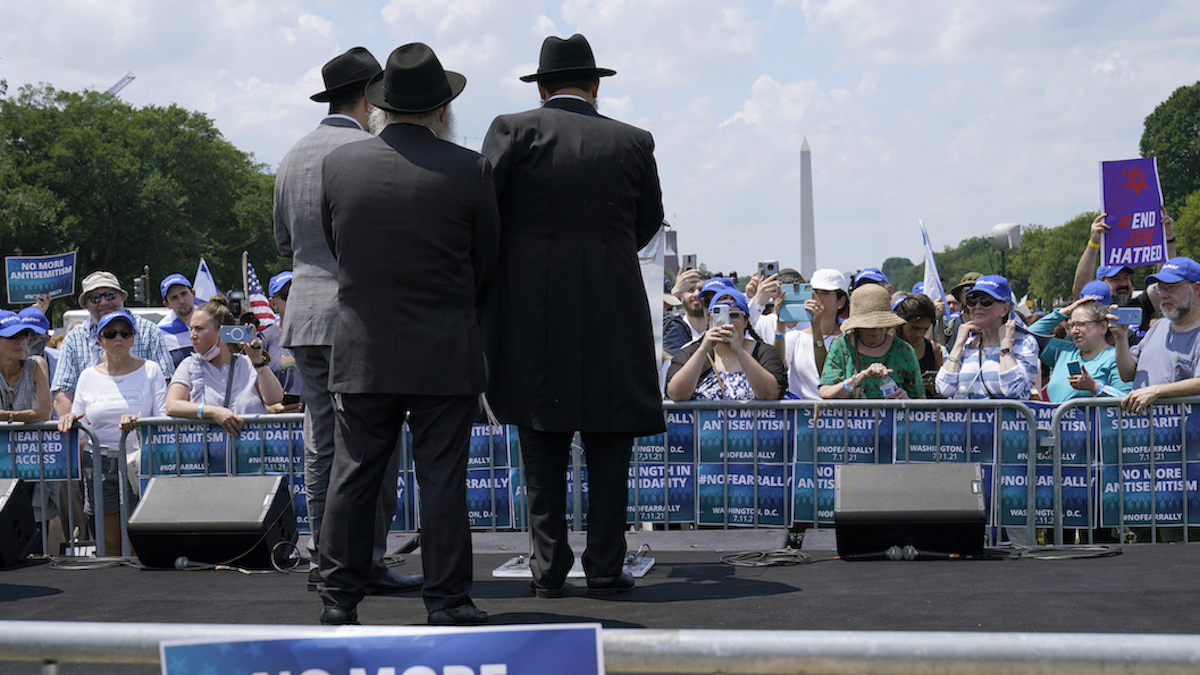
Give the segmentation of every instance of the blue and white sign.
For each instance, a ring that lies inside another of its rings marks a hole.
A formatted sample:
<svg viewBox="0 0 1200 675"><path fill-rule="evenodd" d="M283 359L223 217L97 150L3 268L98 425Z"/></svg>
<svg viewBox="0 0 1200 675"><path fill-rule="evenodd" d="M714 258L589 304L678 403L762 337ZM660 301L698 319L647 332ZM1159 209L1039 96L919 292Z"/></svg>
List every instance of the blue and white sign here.
<svg viewBox="0 0 1200 675"><path fill-rule="evenodd" d="M508 675L552 673L559 675L604 675L604 666L599 624L565 624L530 627L502 626L466 629L446 628L397 628L394 635L340 636L196 643L164 642L159 646L163 675L201 675L218 672L230 675L363 675L381 673L400 675Z"/></svg>
<svg viewBox="0 0 1200 675"><path fill-rule="evenodd" d="M51 298L74 296L74 278L76 259L76 252L44 256L9 256L5 258L6 268L7 298L8 304L29 304L35 302L35 296L44 293L50 294Z"/></svg>
<svg viewBox="0 0 1200 675"><path fill-rule="evenodd" d="M23 430L18 427L0 432L0 478L21 478L33 481L41 479L52 480L78 479L80 475L77 449L76 430L63 434L55 430Z"/></svg>

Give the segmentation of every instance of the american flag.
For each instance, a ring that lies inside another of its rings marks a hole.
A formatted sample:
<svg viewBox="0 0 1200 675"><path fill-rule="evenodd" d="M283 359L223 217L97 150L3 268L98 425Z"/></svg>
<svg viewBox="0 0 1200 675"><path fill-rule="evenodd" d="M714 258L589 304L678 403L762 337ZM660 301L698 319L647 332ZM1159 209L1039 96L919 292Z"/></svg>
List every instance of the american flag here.
<svg viewBox="0 0 1200 675"><path fill-rule="evenodd" d="M278 318L271 308L269 301L252 265L246 261L248 299L250 304L250 309L258 319L260 324L260 330L276 322Z"/></svg>

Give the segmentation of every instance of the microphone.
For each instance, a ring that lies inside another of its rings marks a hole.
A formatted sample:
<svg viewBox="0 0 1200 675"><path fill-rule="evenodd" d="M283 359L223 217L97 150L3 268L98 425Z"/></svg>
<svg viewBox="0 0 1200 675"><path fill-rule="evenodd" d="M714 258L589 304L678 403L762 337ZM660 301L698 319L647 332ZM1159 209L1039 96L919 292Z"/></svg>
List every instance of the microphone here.
<svg viewBox="0 0 1200 675"><path fill-rule="evenodd" d="M210 567L207 564L198 562L191 561L185 556L177 557L174 565L177 570L197 569Z"/></svg>

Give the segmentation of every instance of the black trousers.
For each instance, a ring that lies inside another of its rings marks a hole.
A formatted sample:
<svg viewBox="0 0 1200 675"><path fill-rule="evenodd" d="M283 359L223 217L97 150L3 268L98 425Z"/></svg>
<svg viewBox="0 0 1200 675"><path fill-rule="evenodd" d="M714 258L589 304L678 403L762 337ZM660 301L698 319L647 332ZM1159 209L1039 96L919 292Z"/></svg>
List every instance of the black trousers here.
<svg viewBox="0 0 1200 675"><path fill-rule="evenodd" d="M573 433L542 432L519 426L520 445L524 463L533 547L530 564L534 580L541 586L554 588L563 585L574 559L567 537L566 508L566 477ZM626 552L625 530L628 499L628 473L634 436L622 433L581 432L587 466L587 544L581 560L586 577L620 575Z"/></svg>
<svg viewBox="0 0 1200 675"><path fill-rule="evenodd" d="M419 488L422 531L421 555L425 579L423 594L428 612L466 604L472 584L472 548L466 497L466 474L471 428L477 408L477 396L432 396L385 394L335 394L335 450L319 545L323 600L327 606L353 608L362 599L372 566L378 495L407 413L413 437L412 449Z"/></svg>

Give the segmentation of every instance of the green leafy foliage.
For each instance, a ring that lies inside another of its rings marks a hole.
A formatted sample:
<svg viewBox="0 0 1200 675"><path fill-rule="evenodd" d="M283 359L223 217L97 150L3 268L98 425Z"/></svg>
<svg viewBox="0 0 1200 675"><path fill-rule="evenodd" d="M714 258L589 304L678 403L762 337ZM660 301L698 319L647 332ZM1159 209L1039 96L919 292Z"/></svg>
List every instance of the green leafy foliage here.
<svg viewBox="0 0 1200 675"><path fill-rule="evenodd" d="M1143 157L1153 156L1157 158L1158 171L1167 213L1175 217L1190 195L1200 188L1200 81L1192 85L1178 88L1145 119L1143 133L1139 145L1139 151Z"/></svg>
<svg viewBox="0 0 1200 675"><path fill-rule="evenodd" d="M129 291L133 278L149 264L152 289L165 274L177 271L191 277L201 256L206 257L222 289L241 285L240 258L245 249L262 278L291 266L275 249L271 218L273 175L227 141L204 114L173 106L135 108L112 95L92 91L66 92L44 85L22 87L13 98L4 98L5 90L0 87L0 252L20 247L26 256L78 250L78 275L97 269L114 271Z"/></svg>

